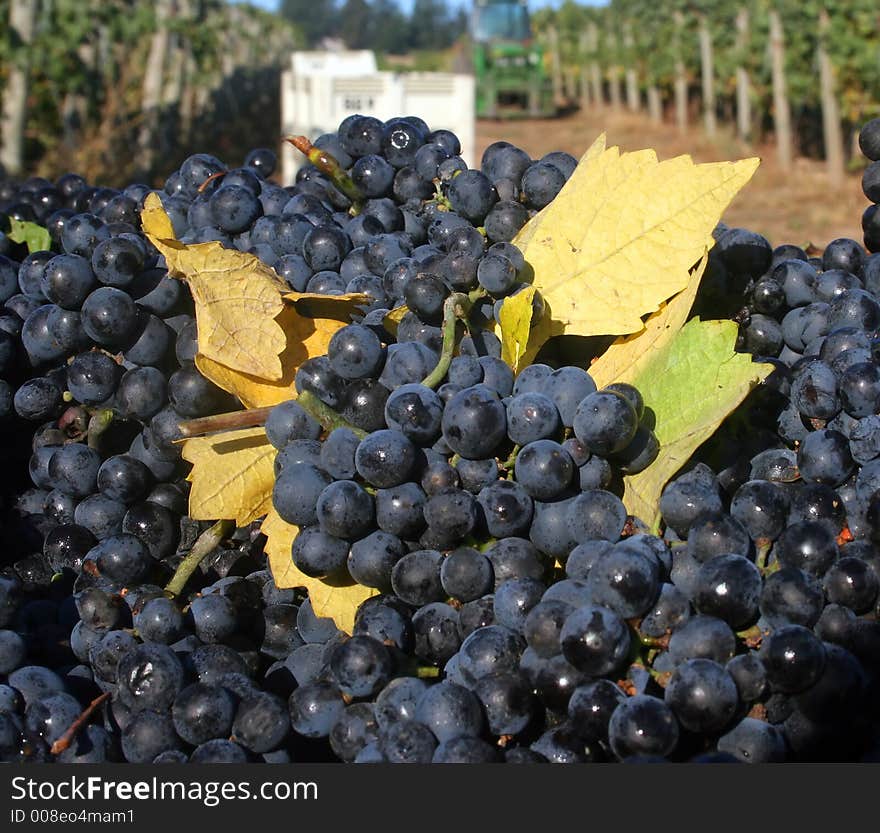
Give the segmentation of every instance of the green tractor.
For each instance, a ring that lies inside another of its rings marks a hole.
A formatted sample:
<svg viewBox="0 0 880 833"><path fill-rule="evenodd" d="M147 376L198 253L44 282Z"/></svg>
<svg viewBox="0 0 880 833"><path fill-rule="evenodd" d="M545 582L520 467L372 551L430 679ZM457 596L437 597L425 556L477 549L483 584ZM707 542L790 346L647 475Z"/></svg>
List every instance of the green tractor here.
<svg viewBox="0 0 880 833"><path fill-rule="evenodd" d="M475 0L471 24L471 37L473 45L473 63L476 81L476 113L478 118L498 118L524 116L547 117L556 114L551 82L544 65L544 52L533 36L526 0Z"/></svg>

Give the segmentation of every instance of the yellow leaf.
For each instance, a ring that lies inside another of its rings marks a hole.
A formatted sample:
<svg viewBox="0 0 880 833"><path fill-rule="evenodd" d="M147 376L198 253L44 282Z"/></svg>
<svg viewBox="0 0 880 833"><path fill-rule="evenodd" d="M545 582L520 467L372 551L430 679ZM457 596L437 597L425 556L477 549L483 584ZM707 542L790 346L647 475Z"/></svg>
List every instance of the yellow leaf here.
<svg viewBox="0 0 880 833"><path fill-rule="evenodd" d="M670 339L658 340L648 348L644 359L630 365L624 377L638 388L644 399L646 412L653 415L655 433L660 445L659 456L643 472L624 478L625 490L623 499L629 513L651 524L655 518L661 492L666 483L688 460L699 446L712 435L724 418L739 405L752 388L766 378L773 369L773 365L753 362L750 355L733 352L739 325L729 320L702 321L694 317Z"/></svg>
<svg viewBox="0 0 880 833"><path fill-rule="evenodd" d="M531 363L540 348L552 335L552 323L545 309L540 319L532 326L533 311L532 301L536 291L533 286L529 286L504 300L499 313L502 348L502 359L516 372Z"/></svg>
<svg viewBox="0 0 880 833"><path fill-rule="evenodd" d="M199 348L203 355L232 369L271 380L281 380L284 371L278 355L285 349L285 335L276 318L285 307L281 293L288 288L277 274L252 254L225 248L217 242L186 245L170 237L160 237L150 232L155 229L166 235L169 230L162 218L163 211L158 196L151 194L147 198L142 219L147 236L165 258L169 273L186 280L195 301Z"/></svg>
<svg viewBox="0 0 880 833"><path fill-rule="evenodd" d="M396 336L398 327L404 316L410 311L406 305L402 305L389 311L383 318L383 325L388 332Z"/></svg>
<svg viewBox="0 0 880 833"><path fill-rule="evenodd" d="M327 295L312 293L306 293L286 292L283 297L292 304L301 315L313 318L329 318L350 323L352 313L358 310L358 308L371 303L370 296L360 293L351 293L339 295Z"/></svg>
<svg viewBox="0 0 880 833"><path fill-rule="evenodd" d="M550 334L595 335L627 334L643 330L642 317L657 310L660 304L683 290L688 283L689 271L711 243L711 233L725 208L758 167L758 159L695 165L688 155L660 162L652 150L621 154L616 147L599 152L600 145L587 154L554 201L527 224L514 239L534 271L534 286L541 292L554 323Z"/></svg>
<svg viewBox="0 0 880 833"><path fill-rule="evenodd" d="M342 580L318 579L307 576L298 569L292 560L291 549L293 540L298 531L297 527L287 523L272 508L262 523L261 530L267 537L265 549L275 584L280 588L303 587L307 589L316 616L333 618L338 628L348 633L352 631L356 611L364 600L378 594L377 590L360 585L349 578Z"/></svg>
<svg viewBox="0 0 880 833"><path fill-rule="evenodd" d="M640 366L652 359L652 351L659 350L675 337L687 319L708 262L708 251L693 270L687 287L667 302L663 303L657 311L649 316L641 332L617 338L589 368L589 373L600 388L615 382L630 382L636 375Z"/></svg>
<svg viewBox="0 0 880 833"><path fill-rule="evenodd" d="M602 154L606 148L606 133L601 133L582 156L575 170L570 177L569 182L574 181L573 191L580 191L580 180L588 169L590 162ZM539 211L534 218L521 229L515 241L521 247L526 245L531 239L535 232L541 224L541 218L546 214L552 203ZM563 189L561 193L557 195L556 200L567 198L567 189Z"/></svg>
<svg viewBox="0 0 880 833"><path fill-rule="evenodd" d="M330 340L334 333L346 325L343 321L326 318L313 318L300 315L295 306L287 305L276 320L281 327L286 339L286 345L279 357L283 370L282 378L275 380L269 380L253 375L240 372L199 353L194 361L201 373L223 389L237 396L247 408L267 407L296 397L294 382L297 370L309 358L325 354Z"/></svg>
<svg viewBox="0 0 880 833"><path fill-rule="evenodd" d="M234 519L238 526L243 526L265 515L272 506L271 498L274 481L274 460L276 451L266 438L265 430L261 427L227 432L211 436L188 439L183 444L182 456L194 466L188 477L192 484L189 499L189 514L196 520Z"/></svg>
<svg viewBox="0 0 880 833"><path fill-rule="evenodd" d="M162 204L161 199L156 193L149 193L145 200L141 215L142 230L149 238L168 239L176 239L171 221Z"/></svg>

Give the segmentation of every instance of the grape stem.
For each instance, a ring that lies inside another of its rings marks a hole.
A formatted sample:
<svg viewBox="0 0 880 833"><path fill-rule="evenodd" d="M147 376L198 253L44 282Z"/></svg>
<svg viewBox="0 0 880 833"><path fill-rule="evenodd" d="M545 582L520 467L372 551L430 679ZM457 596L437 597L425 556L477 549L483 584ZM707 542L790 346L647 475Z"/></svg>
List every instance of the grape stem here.
<svg viewBox="0 0 880 833"><path fill-rule="evenodd" d="M438 363L430 374L424 378L421 384L432 389L436 388L445 378L452 360L456 345L456 325L458 320L466 321L473 303L468 295L456 292L451 294L444 303L444 314L442 328L442 346L441 353Z"/></svg>
<svg viewBox="0 0 880 833"><path fill-rule="evenodd" d="M231 430L264 426L272 407L268 407L235 411L189 420L179 423L179 429L183 437L185 438Z"/></svg>
<svg viewBox="0 0 880 833"><path fill-rule="evenodd" d="M59 755L69 747L82 727L86 723L97 708L111 696L112 691L106 691L91 701L85 709L73 722L70 726L51 746L50 751L52 755Z"/></svg>
<svg viewBox="0 0 880 833"><path fill-rule="evenodd" d="M288 136L283 139L303 153L312 164L320 171L329 177L334 186L353 202L354 214L360 213L360 209L364 201L364 196L346 171L332 155L321 149L316 147L304 136Z"/></svg>
<svg viewBox="0 0 880 833"><path fill-rule="evenodd" d="M328 433L337 428L346 428L363 441L369 433L354 426L344 419L339 413L328 406L310 391L304 390L299 395L296 400L306 412L316 420Z"/></svg>
<svg viewBox="0 0 880 833"><path fill-rule="evenodd" d="M236 528L233 520L219 520L200 535L189 552L180 563L171 579L165 587L165 594L173 598L180 595L189 579L205 557L218 547L222 540L226 537Z"/></svg>

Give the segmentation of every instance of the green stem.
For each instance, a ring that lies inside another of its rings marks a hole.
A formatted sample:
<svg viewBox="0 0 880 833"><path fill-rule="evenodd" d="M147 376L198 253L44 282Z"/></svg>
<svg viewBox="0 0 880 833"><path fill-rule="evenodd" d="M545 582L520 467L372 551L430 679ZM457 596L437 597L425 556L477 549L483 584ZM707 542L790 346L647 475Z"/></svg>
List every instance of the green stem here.
<svg viewBox="0 0 880 833"><path fill-rule="evenodd" d="M346 428L353 432L359 439L364 439L369 433L350 424L337 412L324 403L310 391L304 390L296 400L306 412L310 414L325 430L329 432L337 428Z"/></svg>
<svg viewBox="0 0 880 833"><path fill-rule="evenodd" d="M291 136L284 139L307 156L309 161L323 173L327 175L336 188L352 201L355 213L359 213L364 200L364 196L346 171L332 155L321 149L316 147L304 136Z"/></svg>
<svg viewBox="0 0 880 833"><path fill-rule="evenodd" d="M180 595L189 579L204 558L219 546L222 540L230 534L235 528L234 522L230 520L219 520L200 535L189 552L180 563L171 579L165 587L165 593L171 597L175 597Z"/></svg>
<svg viewBox="0 0 880 833"><path fill-rule="evenodd" d="M446 300L444 304L444 315L442 327L442 346L440 358L433 371L420 384L433 389L440 385L447 374L456 345L456 325L458 320L466 320L472 306L472 302L468 296L462 293L453 293Z"/></svg>
<svg viewBox="0 0 880 833"><path fill-rule="evenodd" d="M772 542L768 540L761 540L757 542L755 564L763 576L767 570L767 559L772 546Z"/></svg>
<svg viewBox="0 0 880 833"><path fill-rule="evenodd" d="M88 430L88 438L87 443L89 448L97 449L99 445L101 437L113 422L115 414L112 409L105 409L95 412L89 421Z"/></svg>

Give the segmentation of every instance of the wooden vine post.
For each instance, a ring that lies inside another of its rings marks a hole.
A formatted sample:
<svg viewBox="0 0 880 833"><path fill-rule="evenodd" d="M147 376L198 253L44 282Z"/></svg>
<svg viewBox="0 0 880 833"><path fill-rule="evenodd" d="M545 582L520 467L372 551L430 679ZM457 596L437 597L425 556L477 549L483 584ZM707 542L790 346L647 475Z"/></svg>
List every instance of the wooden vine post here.
<svg viewBox="0 0 880 833"><path fill-rule="evenodd" d="M736 25L737 32L736 45L738 56L738 64L736 68L736 105L737 135L744 142L750 142L752 131L751 96L750 77L745 65L745 61L750 40L749 15L748 9L744 7L737 12Z"/></svg>
<svg viewBox="0 0 880 833"><path fill-rule="evenodd" d="M682 32L684 25L684 20L681 12L676 12L674 16L675 28L674 46L675 54L675 75L674 86L676 122L680 132L685 132L687 128L688 114L688 89L686 73L683 55Z"/></svg>
<svg viewBox="0 0 880 833"><path fill-rule="evenodd" d="M716 133L716 104L714 82L714 65L712 39L707 20L705 15L699 15L698 35L700 50L702 93L705 131L709 137L714 137Z"/></svg>
<svg viewBox="0 0 880 833"><path fill-rule="evenodd" d="M625 78L626 100L628 109L632 112L637 112L640 108L640 99L638 83L638 78L635 59L634 41L631 24L628 22L624 25L623 36L624 54L626 59Z"/></svg>
<svg viewBox="0 0 880 833"><path fill-rule="evenodd" d="M769 13L770 36L771 68L773 95L773 115L779 166L785 171L790 171L792 164L792 146L791 119L785 72L785 57L783 31L778 12L772 9Z"/></svg>
<svg viewBox="0 0 880 833"><path fill-rule="evenodd" d="M819 16L819 37L817 49L817 61L819 68L823 134L827 173L830 183L837 188L844 182L845 174L843 137L835 83L834 68L827 50L827 39L830 27L830 19L826 10L822 9Z"/></svg>

